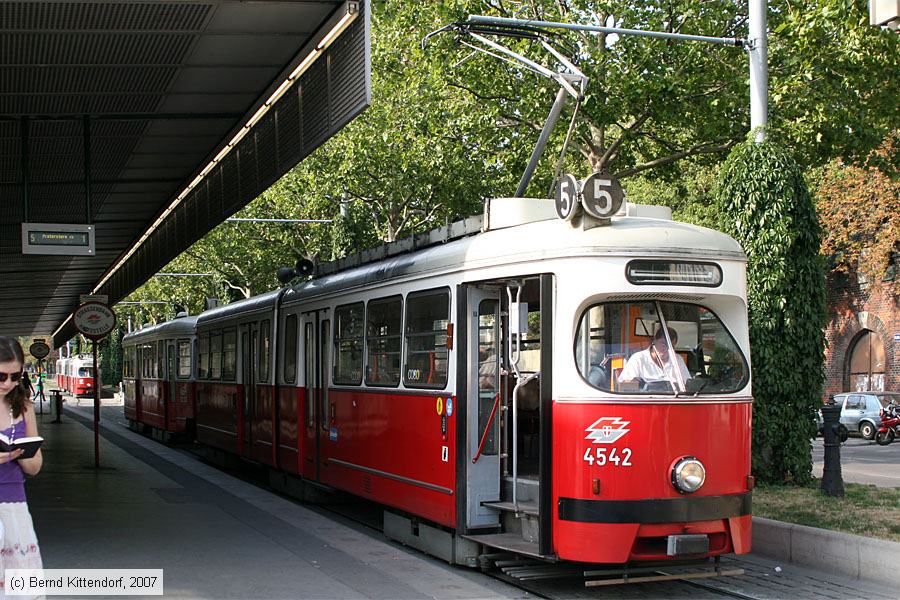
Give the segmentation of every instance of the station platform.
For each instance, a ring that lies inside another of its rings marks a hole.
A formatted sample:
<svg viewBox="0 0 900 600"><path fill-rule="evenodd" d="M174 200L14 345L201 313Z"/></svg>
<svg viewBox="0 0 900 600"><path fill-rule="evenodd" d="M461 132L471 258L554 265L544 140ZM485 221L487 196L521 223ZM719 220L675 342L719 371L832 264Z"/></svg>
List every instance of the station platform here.
<svg viewBox="0 0 900 600"><path fill-rule="evenodd" d="M345 519L336 518L220 471L187 452L170 448L128 430L113 418L120 407L104 407L101 428L101 469L94 469L92 408L67 405L59 424L47 414L38 416L39 433L44 437L44 467L40 474L26 483L26 491L46 569L164 569L165 598L444 598L448 599L525 597L527 593L470 569L455 567L382 539L378 533Z"/></svg>

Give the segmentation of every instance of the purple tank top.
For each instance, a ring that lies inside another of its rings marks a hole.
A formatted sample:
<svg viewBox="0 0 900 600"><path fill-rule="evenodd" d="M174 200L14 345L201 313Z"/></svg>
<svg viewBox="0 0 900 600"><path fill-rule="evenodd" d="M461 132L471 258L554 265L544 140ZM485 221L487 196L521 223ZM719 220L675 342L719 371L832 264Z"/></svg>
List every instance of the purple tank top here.
<svg viewBox="0 0 900 600"><path fill-rule="evenodd" d="M18 461L11 461L0 465L0 502L26 502L24 487L24 475ZM2 431L7 437L12 437L10 434L13 430L15 438L21 438L26 437L26 424L24 419L22 419L10 427Z"/></svg>

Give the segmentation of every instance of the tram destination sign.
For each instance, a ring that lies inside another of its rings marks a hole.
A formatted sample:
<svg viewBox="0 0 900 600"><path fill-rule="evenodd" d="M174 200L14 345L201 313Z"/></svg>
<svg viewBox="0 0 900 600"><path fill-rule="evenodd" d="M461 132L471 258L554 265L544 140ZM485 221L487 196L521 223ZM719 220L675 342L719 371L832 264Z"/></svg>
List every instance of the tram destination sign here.
<svg viewBox="0 0 900 600"><path fill-rule="evenodd" d="M22 223L22 254L66 255L73 256L93 256L95 252L95 230L93 225L79 224L27 223Z"/></svg>

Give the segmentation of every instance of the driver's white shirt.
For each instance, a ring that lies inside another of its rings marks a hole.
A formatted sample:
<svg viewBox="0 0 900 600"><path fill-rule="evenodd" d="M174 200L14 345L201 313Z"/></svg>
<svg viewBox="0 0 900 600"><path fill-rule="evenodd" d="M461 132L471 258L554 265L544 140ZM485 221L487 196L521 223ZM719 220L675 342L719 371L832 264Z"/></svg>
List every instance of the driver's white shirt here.
<svg viewBox="0 0 900 600"><path fill-rule="evenodd" d="M678 381L673 361L667 361L660 367L653 359L648 348L632 355L617 378L620 383L640 378L646 382L654 382L667 381L675 383ZM675 362L680 370L684 382L690 379L689 371L680 355L675 354Z"/></svg>

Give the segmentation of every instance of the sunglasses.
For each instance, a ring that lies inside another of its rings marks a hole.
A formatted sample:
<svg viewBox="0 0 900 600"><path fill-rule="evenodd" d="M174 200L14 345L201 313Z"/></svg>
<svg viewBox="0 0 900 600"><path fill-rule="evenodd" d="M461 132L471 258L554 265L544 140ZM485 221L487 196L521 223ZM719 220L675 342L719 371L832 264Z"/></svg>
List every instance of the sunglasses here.
<svg viewBox="0 0 900 600"><path fill-rule="evenodd" d="M16 382L20 380L22 376L21 372L8 373L0 372L0 383L5 382L9 379L13 382Z"/></svg>

